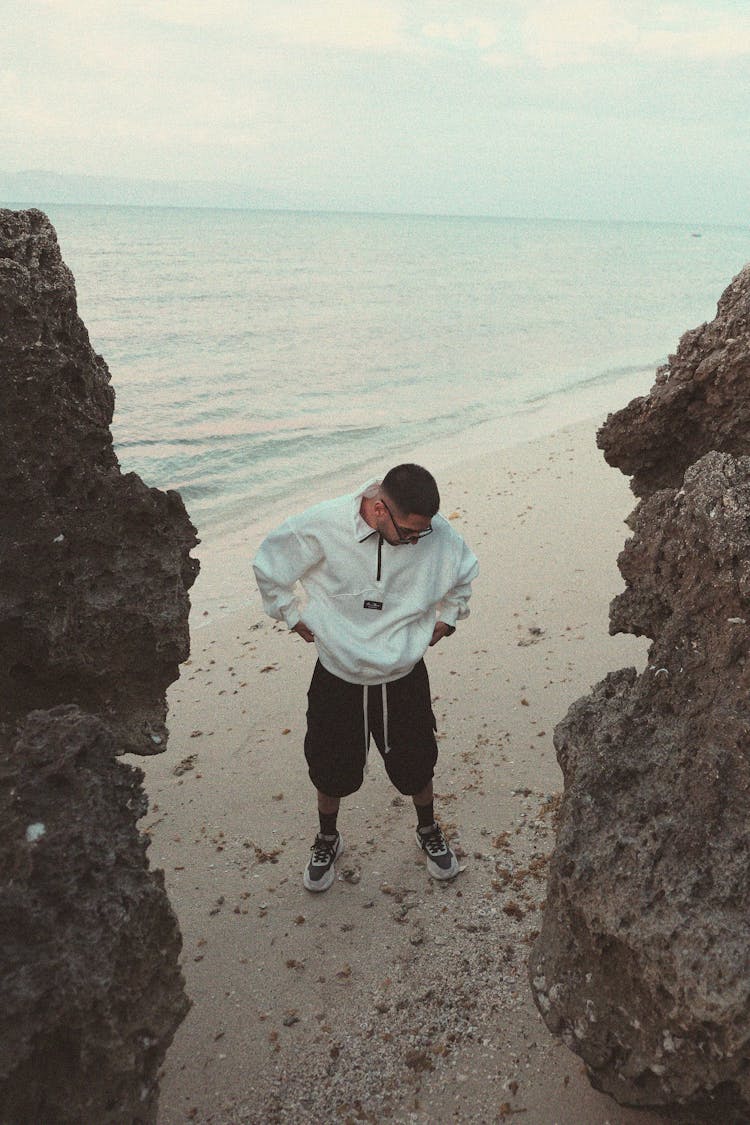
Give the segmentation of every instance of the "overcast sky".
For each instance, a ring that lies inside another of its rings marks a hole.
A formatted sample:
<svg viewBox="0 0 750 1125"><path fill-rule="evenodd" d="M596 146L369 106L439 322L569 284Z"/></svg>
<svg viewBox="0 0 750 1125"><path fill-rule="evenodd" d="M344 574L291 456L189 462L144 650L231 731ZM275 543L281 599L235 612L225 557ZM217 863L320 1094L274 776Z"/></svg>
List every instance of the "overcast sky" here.
<svg viewBox="0 0 750 1125"><path fill-rule="evenodd" d="M158 0L112 3L77 0L0 0L0 174L29 170L163 180L205 180L245 185L288 206L352 210L747 223L750 197L750 4L743 0L678 0L672 4L637 0L444 0Z"/></svg>

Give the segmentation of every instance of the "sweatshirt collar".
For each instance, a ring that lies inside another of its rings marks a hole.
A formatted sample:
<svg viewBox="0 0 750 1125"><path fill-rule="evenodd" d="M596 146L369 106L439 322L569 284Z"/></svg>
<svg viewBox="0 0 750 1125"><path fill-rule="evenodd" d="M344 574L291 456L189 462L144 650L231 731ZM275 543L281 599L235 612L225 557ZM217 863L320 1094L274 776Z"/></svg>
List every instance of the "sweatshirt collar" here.
<svg viewBox="0 0 750 1125"><path fill-rule="evenodd" d="M361 543L377 533L376 529L372 528L363 518L360 511L361 501L368 491L380 485L381 482L379 477L373 477L357 490L353 496L355 524L355 536L357 541Z"/></svg>

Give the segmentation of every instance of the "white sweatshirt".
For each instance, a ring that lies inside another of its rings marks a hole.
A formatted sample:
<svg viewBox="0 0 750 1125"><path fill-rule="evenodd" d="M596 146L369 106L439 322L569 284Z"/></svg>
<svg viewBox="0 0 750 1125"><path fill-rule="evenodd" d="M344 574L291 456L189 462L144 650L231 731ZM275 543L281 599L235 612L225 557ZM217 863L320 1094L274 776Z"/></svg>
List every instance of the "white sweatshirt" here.
<svg viewBox="0 0 750 1125"><path fill-rule="evenodd" d="M314 634L319 658L326 670L347 681L364 685L384 683L407 675L427 651L437 619L451 626L468 615L471 583L478 573L478 561L451 524L439 514L432 519L433 533L413 544L392 546L365 522L360 513L361 498L378 482L369 480L358 492L323 502L287 520L263 541L253 564L266 613L293 628L301 619ZM299 580L308 598L301 609L294 588Z"/></svg>

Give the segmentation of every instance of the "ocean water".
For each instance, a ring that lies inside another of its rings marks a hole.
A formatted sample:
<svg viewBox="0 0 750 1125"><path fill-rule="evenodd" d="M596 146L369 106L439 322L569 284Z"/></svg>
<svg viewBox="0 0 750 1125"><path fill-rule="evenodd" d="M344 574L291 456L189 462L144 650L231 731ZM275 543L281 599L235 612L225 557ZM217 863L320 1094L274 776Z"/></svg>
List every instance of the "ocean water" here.
<svg viewBox="0 0 750 1125"><path fill-rule="evenodd" d="M714 316L719 294L750 257L750 228L531 220L55 205L47 208L77 286L79 309L95 347L109 365L117 397L113 433L123 471L136 470L150 485L179 489L204 542L209 546L276 512L300 508L334 476L358 481L365 466L412 459L415 451L449 440L468 450L487 431L507 442L524 435L530 418L543 417L545 427L593 409L617 409L636 393L644 393L683 332Z"/></svg>

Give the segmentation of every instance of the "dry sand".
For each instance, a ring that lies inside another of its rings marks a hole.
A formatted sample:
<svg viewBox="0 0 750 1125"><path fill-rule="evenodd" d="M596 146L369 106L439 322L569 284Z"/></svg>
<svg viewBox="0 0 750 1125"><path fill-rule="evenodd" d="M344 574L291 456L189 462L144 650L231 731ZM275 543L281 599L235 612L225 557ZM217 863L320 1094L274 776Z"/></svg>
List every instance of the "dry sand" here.
<svg viewBox="0 0 750 1125"><path fill-rule="evenodd" d="M645 660L645 642L608 635L608 603L623 586L615 561L628 532L622 521L635 504L624 477L607 467L593 443L598 417L490 456L470 457L439 476L444 509L481 559L470 618L427 656L440 735L436 809L466 868L450 885L434 884L415 845L413 807L390 787L375 751L361 792L343 802L339 822L346 846L333 887L322 896L305 892L300 880L318 820L302 753L306 691L315 649L262 616L259 602L217 621L198 607L192 657L172 691L169 751L143 763L151 807L141 826L152 836L151 864L161 868L184 935L183 964L193 1008L179 1030L163 1068L160 1123L371 1122L523 1122L527 1125L648 1125L658 1118L621 1107L591 1089L579 1059L548 1034L531 1000L525 963L540 920L561 780L551 734L570 704L610 670ZM249 560L260 541L254 534L247 540L247 569L231 581L250 584ZM342 492L360 481L341 481Z"/></svg>

